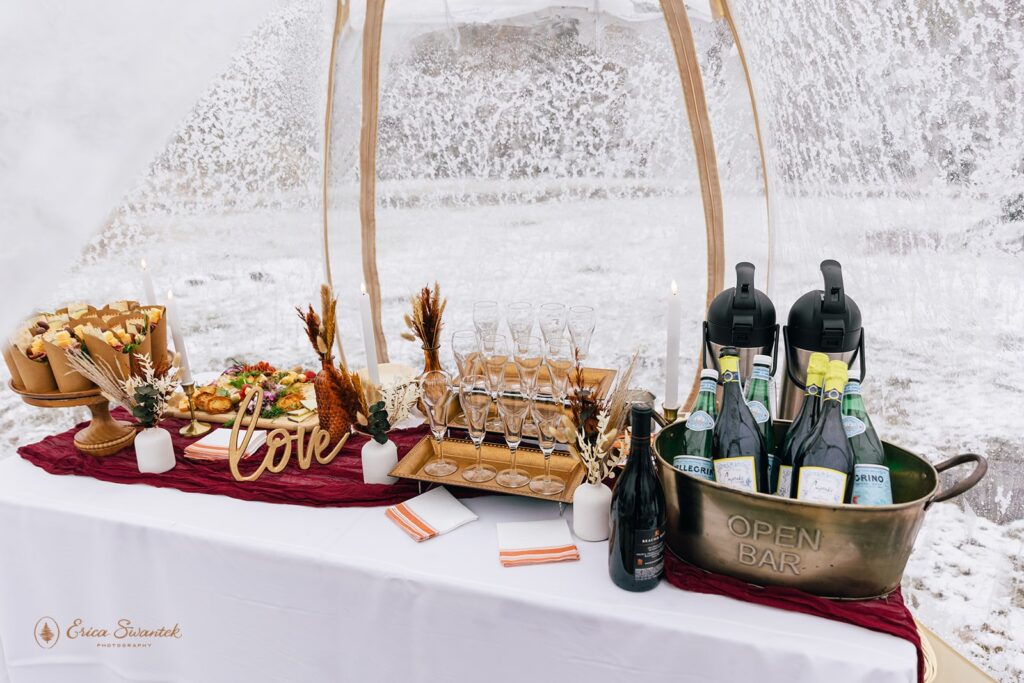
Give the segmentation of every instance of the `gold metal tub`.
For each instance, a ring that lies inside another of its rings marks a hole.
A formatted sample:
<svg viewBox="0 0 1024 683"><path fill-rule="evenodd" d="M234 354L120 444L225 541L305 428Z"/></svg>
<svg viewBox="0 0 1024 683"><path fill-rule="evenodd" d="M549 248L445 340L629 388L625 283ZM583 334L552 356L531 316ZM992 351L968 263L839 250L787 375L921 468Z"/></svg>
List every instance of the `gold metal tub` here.
<svg viewBox="0 0 1024 683"><path fill-rule="evenodd" d="M672 458L681 451L682 420L665 428L655 437L654 446L667 501L669 549L680 558L706 570L736 577L754 584L788 586L821 596L850 599L863 599L885 595L898 587L928 506L956 497L977 484L988 470L986 458L973 454L959 455L935 466L916 454L883 441L891 473L894 505L878 507L810 503L741 491L684 474L671 465ZM967 477L946 490L939 491L938 472L973 461L976 467ZM777 422L778 444L790 423Z"/></svg>

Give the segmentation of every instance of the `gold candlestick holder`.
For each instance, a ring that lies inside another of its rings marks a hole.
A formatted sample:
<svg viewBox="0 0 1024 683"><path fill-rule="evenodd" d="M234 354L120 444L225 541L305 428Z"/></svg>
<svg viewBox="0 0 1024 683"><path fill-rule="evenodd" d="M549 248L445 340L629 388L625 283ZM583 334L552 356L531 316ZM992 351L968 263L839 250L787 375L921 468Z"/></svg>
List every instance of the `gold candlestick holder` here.
<svg viewBox="0 0 1024 683"><path fill-rule="evenodd" d="M188 400L188 404L190 417L190 423L179 430L180 435L191 438L200 436L210 431L211 425L197 420L195 414L194 396L196 389L195 382L181 386Z"/></svg>
<svg viewBox="0 0 1024 683"><path fill-rule="evenodd" d="M667 424L671 424L677 421L679 414L679 407L670 407L663 404L662 408L664 417Z"/></svg>

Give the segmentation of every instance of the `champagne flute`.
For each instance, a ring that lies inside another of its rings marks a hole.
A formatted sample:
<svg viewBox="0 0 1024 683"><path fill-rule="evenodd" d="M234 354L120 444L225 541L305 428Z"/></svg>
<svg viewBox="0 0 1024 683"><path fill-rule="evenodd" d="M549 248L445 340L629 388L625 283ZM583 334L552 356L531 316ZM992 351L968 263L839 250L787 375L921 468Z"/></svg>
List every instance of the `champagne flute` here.
<svg viewBox="0 0 1024 683"><path fill-rule="evenodd" d="M492 300L476 301L473 306L473 321L475 330L478 338L481 343L497 334L500 316L500 311L498 303Z"/></svg>
<svg viewBox="0 0 1024 683"><path fill-rule="evenodd" d="M594 308L590 306L573 306L569 308L568 319L568 327L571 339L578 359L582 361L587 358L596 324L596 316Z"/></svg>
<svg viewBox="0 0 1024 683"><path fill-rule="evenodd" d="M507 341L504 335L496 334L481 343L482 350L481 354L487 387L493 401L497 402L498 396L503 390L506 377L506 368L510 355ZM495 422L492 428L501 429L500 423Z"/></svg>
<svg viewBox="0 0 1024 683"><path fill-rule="evenodd" d="M562 337L548 342L545 357L545 363L550 379L551 385L558 396L565 396L567 392L570 373L575 365L575 357L571 343Z"/></svg>
<svg viewBox="0 0 1024 683"><path fill-rule="evenodd" d="M532 415L537 427L539 446L544 456L545 470L544 474L534 477L529 483L530 490L541 495L557 495L565 489L565 481L550 472L550 461L557 439L556 435L563 413L560 393L550 384L543 384L538 386L530 404Z"/></svg>
<svg viewBox="0 0 1024 683"><path fill-rule="evenodd" d="M529 337L532 333L534 322L534 309L531 303L523 301L517 301L508 305L506 309L506 320L513 344L523 337Z"/></svg>
<svg viewBox="0 0 1024 683"><path fill-rule="evenodd" d="M496 476L496 469L489 465L482 464L482 445L486 432L487 417L491 406L491 398L487 389L487 383L485 377L477 374L461 378L459 389L459 399L467 424L470 438L474 445L476 452L476 463L462 471L462 477L468 481L479 483L488 481Z"/></svg>
<svg viewBox="0 0 1024 683"><path fill-rule="evenodd" d="M445 460L443 448L444 437L448 427L448 407L452 392L452 387L448 375L442 371L432 371L425 374L421 380L421 384L423 400L426 407L431 431L436 443L438 456L436 460L429 461L423 471L432 476L441 477L447 476L457 471L458 467L453 463Z"/></svg>
<svg viewBox="0 0 1024 683"><path fill-rule="evenodd" d="M545 343L562 338L565 333L567 321L567 313L566 308L563 304L555 303L546 303L540 306L538 313L538 319L542 335Z"/></svg>
<svg viewBox="0 0 1024 683"><path fill-rule="evenodd" d="M483 369L478 367L480 361L479 342L476 332L472 330L459 330L452 334L452 348L454 357L460 377L476 374Z"/></svg>
<svg viewBox="0 0 1024 683"><path fill-rule="evenodd" d="M517 451L522 439L524 425L529 407L527 398L523 393L521 384L517 381L506 382L503 392L498 396L498 410L501 417L505 439L510 451L510 468L497 472L496 481L499 485L509 488L519 488L529 483L530 479L526 473L516 467Z"/></svg>
<svg viewBox="0 0 1024 683"><path fill-rule="evenodd" d="M544 347L539 337L522 337L514 342L513 359L521 381L524 395L531 396L536 387L541 368L544 364Z"/></svg>

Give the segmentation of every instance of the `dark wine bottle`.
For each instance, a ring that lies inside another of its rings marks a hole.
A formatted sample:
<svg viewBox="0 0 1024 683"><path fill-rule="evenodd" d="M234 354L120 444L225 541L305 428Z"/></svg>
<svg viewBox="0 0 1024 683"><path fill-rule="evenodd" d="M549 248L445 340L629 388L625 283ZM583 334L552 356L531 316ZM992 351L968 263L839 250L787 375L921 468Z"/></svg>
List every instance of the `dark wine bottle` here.
<svg viewBox="0 0 1024 683"><path fill-rule="evenodd" d="M757 492L768 493L768 458L767 449L759 427L744 398L740 387L739 362L737 351L733 346L721 349L719 362L723 392L721 410L714 429L713 448L715 480L727 486Z"/></svg>
<svg viewBox="0 0 1024 683"><path fill-rule="evenodd" d="M847 366L843 361L832 360L826 375L822 400L821 414L811 434L805 442L794 463L795 498L806 501L833 504L849 503L852 495L854 457L842 420L842 391L848 380Z"/></svg>
<svg viewBox="0 0 1024 683"><path fill-rule="evenodd" d="M611 522L609 544L609 573L614 583L622 589L638 592L653 589L658 583L663 572L666 523L666 503L651 452L651 432L652 408L645 404L634 404L631 410L631 444L628 460L614 488L611 506Z"/></svg>
<svg viewBox="0 0 1024 683"><path fill-rule="evenodd" d="M775 494L784 497L790 497L793 489L792 466L801 447L811 433L819 415L821 387L828 368L829 357L823 353L812 353L809 359L807 373L805 380L805 395L801 408L786 434L778 454L778 462L779 474Z"/></svg>
<svg viewBox="0 0 1024 683"><path fill-rule="evenodd" d="M713 369L703 369L701 373L700 390L684 424L682 452L673 458L673 465L679 470L699 478L714 480L714 471L712 462L713 450L713 431L717 416L716 400L718 372Z"/></svg>
<svg viewBox="0 0 1024 683"><path fill-rule="evenodd" d="M854 376L852 372L844 390L842 405L842 417L844 428L854 455L854 478L852 496L852 503L860 505L891 505L893 501L889 471L883 447L864 405L858 376Z"/></svg>
<svg viewBox="0 0 1024 683"><path fill-rule="evenodd" d="M773 426L771 417L773 404L770 385L770 372L772 364L772 356L760 355L754 355L752 366L751 377L746 381L745 394L745 399L759 427L765 442L768 455L768 492L775 492L778 475L776 460L776 446Z"/></svg>

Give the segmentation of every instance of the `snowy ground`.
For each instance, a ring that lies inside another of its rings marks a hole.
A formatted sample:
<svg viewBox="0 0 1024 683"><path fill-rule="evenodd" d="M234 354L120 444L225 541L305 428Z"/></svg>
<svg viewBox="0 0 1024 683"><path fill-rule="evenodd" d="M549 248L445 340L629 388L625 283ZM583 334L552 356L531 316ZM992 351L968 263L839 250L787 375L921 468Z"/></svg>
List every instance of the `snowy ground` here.
<svg viewBox="0 0 1024 683"><path fill-rule="evenodd" d="M976 218L983 207L961 201L824 202L789 198L780 208L780 245L771 291L782 319L791 302L804 291L821 286L816 264L824 257L836 257L844 264L848 292L861 306L868 335L868 376L864 395L882 436L938 460L966 451L988 454L993 464L987 481L960 502L933 506L919 538L903 584L917 617L1000 680L1019 680L1024 672L1024 481L1019 473L1024 406L1019 359L1024 343L1020 325L1024 255L1000 247L994 227ZM595 364L616 367L637 347L643 351L638 383L662 394L665 300L670 278L678 279L684 298L682 381L684 388L696 365L704 295L705 265L702 214L694 198L672 196L541 203L504 207L380 209L378 216L380 277L384 294L384 319L392 359L419 364L419 348L398 338L408 295L437 277L449 299L448 332L468 326L473 301L484 298L594 304L600 315L592 354ZM313 360L292 308L309 300L320 277L320 251L315 212L266 216L242 214L188 219L172 224L151 218L144 241L161 290L173 286L184 310L196 369L216 369L233 356L287 363ZM120 254L83 265L53 293L52 305L68 299L138 296L140 287L131 267L137 257ZM342 299L341 322L350 363L363 359L354 298L360 277L359 256L344 234L357 228L353 209L335 212L334 268ZM4 453L82 418L81 411L46 411L22 405L11 392L0 392L0 439ZM755 215L763 209L759 199L731 198L727 203L727 263L748 259L758 264L761 287L768 246ZM940 214L951 228L937 233L928 228ZM820 226L828 230L808 235L800 226Z"/></svg>

